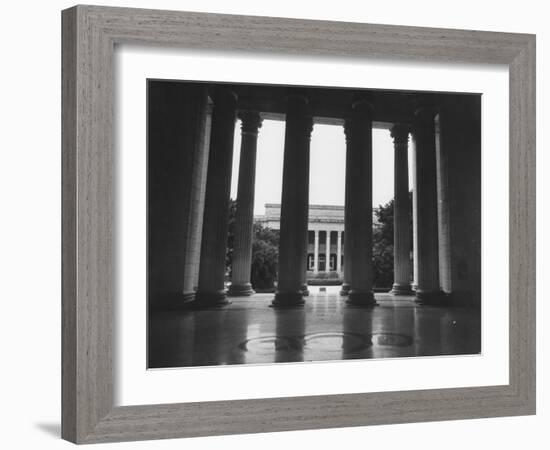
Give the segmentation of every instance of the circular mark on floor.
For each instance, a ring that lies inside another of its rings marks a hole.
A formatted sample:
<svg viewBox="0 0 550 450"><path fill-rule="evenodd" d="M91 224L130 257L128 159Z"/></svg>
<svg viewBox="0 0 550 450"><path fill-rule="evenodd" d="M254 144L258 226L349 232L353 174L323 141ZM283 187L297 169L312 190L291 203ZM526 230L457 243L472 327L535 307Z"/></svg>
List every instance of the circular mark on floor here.
<svg viewBox="0 0 550 450"><path fill-rule="evenodd" d="M372 335L372 340L374 345L383 346L404 347L409 346L414 342L411 336L392 333L376 333Z"/></svg>
<svg viewBox="0 0 550 450"><path fill-rule="evenodd" d="M316 351L316 350L326 352L340 352L343 350L347 352L354 352L362 350L371 346L372 345L370 335L365 335L357 333L347 332L324 332L320 333L307 334L304 338L304 347L309 350Z"/></svg>
<svg viewBox="0 0 550 450"><path fill-rule="evenodd" d="M238 346L241 350L248 351L260 354L264 353L268 354L274 351L293 351L299 349L299 344L295 338L283 336L261 336L261 337L249 339L239 344Z"/></svg>
<svg viewBox="0 0 550 450"><path fill-rule="evenodd" d="M345 351L347 353L360 351L373 346L407 347L411 345L413 341L412 337L405 335L390 333L363 334L351 332L321 332L319 333L314 333L303 336L274 336L276 335L262 336L246 340L238 345L239 349L257 354L269 354L280 351L286 352L301 351L308 350L328 353Z"/></svg>

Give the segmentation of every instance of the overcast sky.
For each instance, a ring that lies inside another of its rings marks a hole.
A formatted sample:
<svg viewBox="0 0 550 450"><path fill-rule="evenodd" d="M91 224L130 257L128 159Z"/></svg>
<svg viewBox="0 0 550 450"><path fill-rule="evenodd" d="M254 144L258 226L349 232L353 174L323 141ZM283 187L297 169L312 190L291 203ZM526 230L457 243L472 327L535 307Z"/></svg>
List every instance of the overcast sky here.
<svg viewBox="0 0 550 450"><path fill-rule="evenodd" d="M311 144L310 177L310 204L344 205L345 151L345 138L342 126L336 126L315 124L312 135ZM281 121L264 120L258 138L254 215L260 215L265 213L264 203L281 203L281 198L285 123ZM393 197L393 143L388 130L376 129L373 132L373 203L375 207L388 201ZM231 196L234 200L237 195L237 189L240 149L240 121L235 131L235 139Z"/></svg>

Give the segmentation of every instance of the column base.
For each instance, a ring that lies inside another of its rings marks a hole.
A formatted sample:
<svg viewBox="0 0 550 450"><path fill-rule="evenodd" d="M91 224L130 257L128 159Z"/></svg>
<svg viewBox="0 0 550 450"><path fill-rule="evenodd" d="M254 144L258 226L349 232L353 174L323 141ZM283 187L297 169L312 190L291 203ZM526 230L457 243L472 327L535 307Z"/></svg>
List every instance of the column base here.
<svg viewBox="0 0 550 450"><path fill-rule="evenodd" d="M372 291L364 291L350 290L348 296L346 303L351 306L362 307L368 308L378 306L378 304L375 299Z"/></svg>
<svg viewBox="0 0 550 450"><path fill-rule="evenodd" d="M389 294L396 295L414 295L414 291L411 289L411 285L409 284L400 284L394 283L390 292L389 290Z"/></svg>
<svg viewBox="0 0 550 450"><path fill-rule="evenodd" d="M446 298L445 294L441 291L422 291L417 288L415 295L415 302L422 305L432 305L441 306L446 304Z"/></svg>
<svg viewBox="0 0 550 450"><path fill-rule="evenodd" d="M284 291L286 292L280 291L276 292L275 297L270 306L276 308L285 308L300 307L304 306L305 302L301 289L300 291L294 292Z"/></svg>
<svg viewBox="0 0 550 450"><path fill-rule="evenodd" d="M229 296L233 296L237 297L242 296L250 296L254 294L255 294L255 292L252 288L252 286L249 282L244 284L232 284L230 285L227 293Z"/></svg>
<svg viewBox="0 0 550 450"><path fill-rule="evenodd" d="M339 293L342 296L348 296L349 294L350 289L350 285L347 283L343 283L341 289Z"/></svg>
<svg viewBox="0 0 550 450"><path fill-rule="evenodd" d="M184 292L183 295L183 302L186 304L190 303L194 301L196 296L196 292L194 291L190 291L192 292Z"/></svg>
<svg viewBox="0 0 550 450"><path fill-rule="evenodd" d="M231 303L227 298L227 294L225 290L218 291L200 291L196 292L195 296L195 300L188 305L194 309L203 309L216 308L223 307Z"/></svg>
<svg viewBox="0 0 550 450"><path fill-rule="evenodd" d="M302 296L309 296L310 292L308 289L308 285L307 284L303 284L301 288Z"/></svg>

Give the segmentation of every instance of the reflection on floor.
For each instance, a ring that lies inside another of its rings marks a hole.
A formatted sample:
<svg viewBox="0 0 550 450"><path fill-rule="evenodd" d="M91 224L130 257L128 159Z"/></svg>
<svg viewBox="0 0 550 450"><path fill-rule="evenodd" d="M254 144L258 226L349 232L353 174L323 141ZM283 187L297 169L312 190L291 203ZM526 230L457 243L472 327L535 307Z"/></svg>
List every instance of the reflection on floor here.
<svg viewBox="0 0 550 450"><path fill-rule="evenodd" d="M306 307L294 309L274 309L269 307L273 294L257 294L251 297L232 298L232 304L222 309L155 313L150 320L149 368L310 361L466 354L480 354L481 340L481 323L479 310L454 307L417 306L410 297L396 297L386 294L375 294L380 306L370 309L347 307L344 299L335 293L318 292L307 297Z"/></svg>

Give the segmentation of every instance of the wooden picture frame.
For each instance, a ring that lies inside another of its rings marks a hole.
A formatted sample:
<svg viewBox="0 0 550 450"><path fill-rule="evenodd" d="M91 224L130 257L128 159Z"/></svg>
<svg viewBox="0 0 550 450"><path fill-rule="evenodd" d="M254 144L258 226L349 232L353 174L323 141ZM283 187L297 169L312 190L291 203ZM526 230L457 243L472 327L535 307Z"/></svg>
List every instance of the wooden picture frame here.
<svg viewBox="0 0 550 450"><path fill-rule="evenodd" d="M62 213L62 438L77 443L87 443L358 426L366 425L535 414L535 35L257 17L77 5L62 12ZM509 68L510 105L509 202L510 211L509 385L495 386L224 401L113 407L113 323L114 267L112 255L113 235L113 55L115 43L154 44L158 46L249 51L362 58L373 57L423 61L504 64Z"/></svg>

